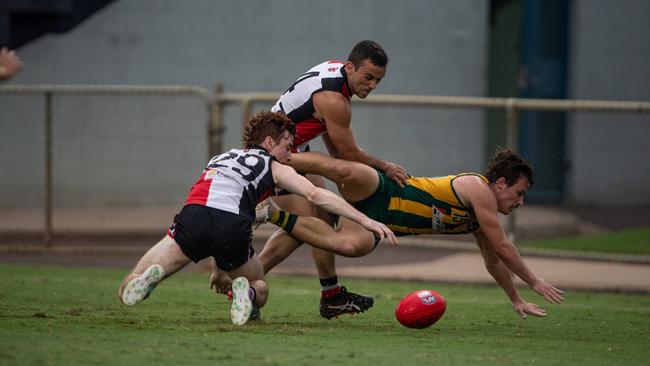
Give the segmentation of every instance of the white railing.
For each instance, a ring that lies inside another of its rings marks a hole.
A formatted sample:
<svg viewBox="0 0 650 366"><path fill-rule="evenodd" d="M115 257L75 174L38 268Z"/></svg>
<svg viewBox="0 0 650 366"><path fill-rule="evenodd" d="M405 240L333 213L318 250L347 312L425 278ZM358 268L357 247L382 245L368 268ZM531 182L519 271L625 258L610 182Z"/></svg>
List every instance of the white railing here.
<svg viewBox="0 0 650 366"><path fill-rule="evenodd" d="M219 84L213 92L200 87L192 86L136 85L0 85L0 95L12 95L31 94L43 95L45 108L44 118L45 138L45 171L44 214L45 220L43 234L43 241L48 245L52 242L52 105L54 95L70 94L169 95L192 95L203 99L208 112L209 119L206 123L209 157L222 150L222 135L224 123L223 106L231 104L241 105L242 123L246 122L252 114L254 103L274 103L278 97L278 93L223 93ZM502 110L507 113L507 146L513 148L517 146L519 111L595 111L645 114L650 113L650 101L612 101L564 100L469 97L430 96L416 95L373 95L364 100L354 99L353 103L416 107L445 108L472 108ZM514 215L510 215L508 229L510 235L514 237Z"/></svg>

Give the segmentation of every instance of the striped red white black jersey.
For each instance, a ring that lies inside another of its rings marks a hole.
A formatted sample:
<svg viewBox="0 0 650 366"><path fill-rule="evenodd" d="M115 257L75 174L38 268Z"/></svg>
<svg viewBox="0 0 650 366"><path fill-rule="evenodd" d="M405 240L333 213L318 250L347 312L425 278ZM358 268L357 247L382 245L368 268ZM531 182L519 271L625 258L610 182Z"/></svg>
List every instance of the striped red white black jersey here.
<svg viewBox="0 0 650 366"><path fill-rule="evenodd" d="M345 62L332 60L315 66L298 78L281 96L271 110L275 112L284 112L296 125L296 132L294 143L298 151L304 151L309 141L326 132L326 126L324 121L314 118L315 109L312 101L313 94L322 91L332 91L341 93L349 100L351 96L346 73L344 69Z"/></svg>
<svg viewBox="0 0 650 366"><path fill-rule="evenodd" d="M234 149L212 158L198 180L191 189L185 203L186 205L195 204L206 206L249 217L254 220L255 212L255 205L273 194L274 186L271 164L274 159L267 151L261 148L256 147L249 149Z"/></svg>

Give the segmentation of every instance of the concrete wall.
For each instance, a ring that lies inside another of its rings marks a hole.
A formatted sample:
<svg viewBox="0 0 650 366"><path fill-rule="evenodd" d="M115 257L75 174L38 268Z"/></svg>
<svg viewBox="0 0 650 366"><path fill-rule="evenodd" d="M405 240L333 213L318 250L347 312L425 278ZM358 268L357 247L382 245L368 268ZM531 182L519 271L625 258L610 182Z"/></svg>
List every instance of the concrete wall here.
<svg viewBox="0 0 650 366"><path fill-rule="evenodd" d="M337 0L322 2L291 0L226 1L120 0L109 5L66 34L45 36L19 50L25 64L24 71L12 82L20 84L187 84L212 88L215 82L221 82L226 92L282 92L301 74L313 65L332 58L345 59L354 44L361 39L372 39L383 45L390 58L388 73L376 93L479 96L484 94L485 81L488 2L481 0L438 1L422 0L393 1L389 0ZM359 145L377 156L403 164L413 175L438 175L470 170L482 170L486 162L483 154L484 116L482 112L383 107L367 107L355 105L353 109L353 125ZM160 139L188 147L205 144L207 140L195 131L187 133L159 124L156 134ZM226 109L227 124L225 148L238 147L240 143L241 115L236 107ZM153 127L152 123L130 124L129 134L146 136ZM169 109L149 108L149 121L166 120ZM176 198L187 190L187 181L176 185L168 184L169 197ZM148 176L134 170L128 178L137 187L151 181ZM105 144L96 144L94 154L105 157L116 153ZM113 197L115 189L105 185L105 201L125 201L124 195ZM159 166L153 151L149 160L140 161L143 165ZM192 170L198 172L206 161L193 161ZM71 199L82 196L78 188L66 195ZM80 175L80 187L91 182ZM68 129L72 138L77 135L74 129ZM161 153L170 146L160 145ZM37 143L24 149L39 148ZM104 179L103 184L110 185L111 180ZM80 170L69 174L85 174Z"/></svg>
<svg viewBox="0 0 650 366"><path fill-rule="evenodd" d="M488 1L479 0L408 0L400 2L381 0L311 2L295 0L221 1L123 0L114 2L66 34L46 36L18 50L26 67L11 83L24 84L188 84L212 88L215 82L221 82L226 92L264 91L281 93L306 69L329 58L345 59L353 44L362 39L374 39L383 45L391 58L387 75L376 93L478 96L484 95L488 25ZM650 100L649 41L650 2L642 0L573 0L572 7L569 78L570 98ZM470 170L482 170L486 160L483 148L486 133L483 111L353 106L353 125L359 145L376 155L402 164L414 175L438 175ZM648 117L575 113L570 117L568 143L568 200L575 203L650 204L650 174L642 167L650 153ZM123 137L128 141L119 153L136 156L138 162L118 173L133 185L128 194L118 193L120 182L100 177L90 182L83 172L68 168L58 182L68 200L97 201L97 192L85 193L82 186L103 180L103 202L150 202L136 192L150 183L151 177L133 166L146 166L163 173L168 167L164 163L180 150L187 158L174 173L187 179L170 182L160 173L157 196L176 203L205 161L206 141L204 129L205 110L189 113L183 101L178 106L164 98L146 108L146 115L136 109ZM42 139L40 134L41 100L26 102L21 107L7 106L20 97L0 99L0 122L4 135L0 149L0 174L4 186L23 187L36 184L42 176L41 163L31 164L26 159L42 156ZM79 156L70 166L92 167L84 159L115 156L114 148L98 143L81 151L78 143L57 144L58 156ZM226 108L225 149L240 145L240 109ZM80 117L58 119L71 124L58 132L70 131L70 136L58 135L63 141L86 138L71 126L90 128L83 120L85 109L80 109ZM138 140L128 136L150 136L147 154L138 154ZM3 189L0 204L21 200L9 190ZM106 158L104 164L119 164ZM121 109L124 116L132 109Z"/></svg>
<svg viewBox="0 0 650 366"><path fill-rule="evenodd" d="M613 0L574 0L572 11L572 38L570 44L570 97L574 99L615 100L650 100L650 68L650 2L642 0L617 1ZM650 113L643 116L636 115L575 113L569 125L568 151L571 164L568 185L569 200L578 203L590 203L610 205L632 205L650 204L650 176L647 159L650 155Z"/></svg>

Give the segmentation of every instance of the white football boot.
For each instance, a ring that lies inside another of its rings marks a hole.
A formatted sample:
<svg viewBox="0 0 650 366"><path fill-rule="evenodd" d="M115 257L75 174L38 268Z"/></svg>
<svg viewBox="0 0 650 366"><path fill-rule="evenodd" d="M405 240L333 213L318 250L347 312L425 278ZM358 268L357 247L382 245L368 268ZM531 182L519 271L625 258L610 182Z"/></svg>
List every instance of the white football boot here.
<svg viewBox="0 0 650 366"><path fill-rule="evenodd" d="M255 218L253 228L256 228L265 223L273 214L276 210L280 210L279 206L270 198L270 197L259 203L256 207L255 214Z"/></svg>
<svg viewBox="0 0 650 366"><path fill-rule="evenodd" d="M248 321L253 308L252 302L249 296L249 292L250 286L248 280L244 277L238 277L232 281L232 291L231 318L233 324L238 325L243 325Z"/></svg>
<svg viewBox="0 0 650 366"><path fill-rule="evenodd" d="M164 270L160 265L154 264L145 270L141 275L130 280L124 288L121 298L122 302L126 305L131 306L136 304L148 297L155 288L158 283L164 278Z"/></svg>

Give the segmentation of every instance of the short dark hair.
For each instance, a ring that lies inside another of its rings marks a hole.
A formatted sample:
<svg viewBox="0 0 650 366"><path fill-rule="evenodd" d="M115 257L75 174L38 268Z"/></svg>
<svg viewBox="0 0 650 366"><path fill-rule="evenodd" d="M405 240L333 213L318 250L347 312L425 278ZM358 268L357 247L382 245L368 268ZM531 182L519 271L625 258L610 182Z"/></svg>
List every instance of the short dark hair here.
<svg viewBox="0 0 650 366"><path fill-rule="evenodd" d="M376 42L369 40L363 40L356 44L349 55L348 59L357 69L363 60L367 59L374 65L381 67L387 66L388 58L383 48Z"/></svg>
<svg viewBox="0 0 650 366"><path fill-rule="evenodd" d="M263 142L266 136L270 136L276 141L280 139L284 131L288 131L291 136L295 136L295 125L284 113L278 112L263 111L256 114L251 119L246 125L243 135L243 144L246 148L250 148Z"/></svg>
<svg viewBox="0 0 650 366"><path fill-rule="evenodd" d="M533 169L528 162L521 157L518 153L510 149L499 149L489 162L486 174L485 175L489 182L493 183L501 177L505 178L508 186L511 186L516 183L519 178L526 178L531 186L534 184L535 176Z"/></svg>

